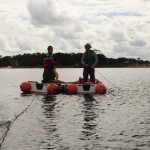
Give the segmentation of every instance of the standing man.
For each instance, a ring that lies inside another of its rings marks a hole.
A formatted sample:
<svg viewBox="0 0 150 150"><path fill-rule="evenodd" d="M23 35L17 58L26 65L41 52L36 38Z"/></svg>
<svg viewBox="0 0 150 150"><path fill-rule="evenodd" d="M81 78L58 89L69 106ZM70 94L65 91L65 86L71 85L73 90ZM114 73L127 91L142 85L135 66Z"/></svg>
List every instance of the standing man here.
<svg viewBox="0 0 150 150"><path fill-rule="evenodd" d="M81 62L84 67L83 74L84 82L87 82L88 76L89 74L90 76L91 83L92 82L96 83L95 82L95 70L94 68L97 63L98 63L98 59L96 54L93 50L89 50L93 47L88 43L85 45L85 50L87 50L83 53L82 57Z"/></svg>
<svg viewBox="0 0 150 150"><path fill-rule="evenodd" d="M41 82L45 83L52 82L54 79L55 81L55 79L58 74L55 73L57 73L55 69L55 65L54 67L56 59L55 58L53 54L53 48L52 46L48 46L47 51L49 52L45 54L43 60L44 71L43 74L43 81Z"/></svg>

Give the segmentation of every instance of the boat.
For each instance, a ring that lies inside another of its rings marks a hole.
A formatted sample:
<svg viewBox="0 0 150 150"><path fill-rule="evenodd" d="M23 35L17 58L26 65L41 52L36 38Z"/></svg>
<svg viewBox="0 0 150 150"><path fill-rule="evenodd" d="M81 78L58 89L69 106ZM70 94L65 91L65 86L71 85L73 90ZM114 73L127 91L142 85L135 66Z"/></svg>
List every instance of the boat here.
<svg viewBox="0 0 150 150"><path fill-rule="evenodd" d="M30 93L47 94L61 94L59 93L68 94L82 94L91 93L100 94L104 94L106 93L106 89L105 85L101 82L99 80L95 79L95 83L90 82L90 79L88 79L88 82L84 82L83 79L80 79L74 82L63 82L57 81L49 83L40 83L36 81L30 81L22 82L20 86L21 91L24 93Z"/></svg>

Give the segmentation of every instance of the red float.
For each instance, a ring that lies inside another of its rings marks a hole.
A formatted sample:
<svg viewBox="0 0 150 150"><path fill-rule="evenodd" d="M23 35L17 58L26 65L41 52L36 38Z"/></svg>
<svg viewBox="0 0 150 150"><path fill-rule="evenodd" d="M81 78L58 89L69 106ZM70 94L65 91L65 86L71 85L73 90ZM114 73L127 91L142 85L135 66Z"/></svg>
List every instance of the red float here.
<svg viewBox="0 0 150 150"><path fill-rule="evenodd" d="M98 94L105 94L106 92L106 87L102 84L98 84L95 89L95 92Z"/></svg>
<svg viewBox="0 0 150 150"><path fill-rule="evenodd" d="M85 83L83 78L81 78L77 81L75 82L83 84ZM95 78L95 82L96 84L100 82L99 80ZM88 78L87 82L91 82L90 78Z"/></svg>
<svg viewBox="0 0 150 150"><path fill-rule="evenodd" d="M77 90L77 86L74 84L71 84L67 85L66 89L66 93L69 94L76 94L78 89Z"/></svg>
<svg viewBox="0 0 150 150"><path fill-rule="evenodd" d="M58 94L60 92L58 92L60 87L58 86L60 85L54 84L49 84L47 88L47 89L48 94Z"/></svg>
<svg viewBox="0 0 150 150"><path fill-rule="evenodd" d="M31 84L28 82L25 82L21 83L20 87L21 91L23 91L25 93L30 93L31 89Z"/></svg>

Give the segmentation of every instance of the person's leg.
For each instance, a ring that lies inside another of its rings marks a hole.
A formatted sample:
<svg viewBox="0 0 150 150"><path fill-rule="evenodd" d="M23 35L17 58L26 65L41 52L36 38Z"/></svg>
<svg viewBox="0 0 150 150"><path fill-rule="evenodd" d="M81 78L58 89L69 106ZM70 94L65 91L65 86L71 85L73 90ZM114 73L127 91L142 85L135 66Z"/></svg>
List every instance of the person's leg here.
<svg viewBox="0 0 150 150"><path fill-rule="evenodd" d="M43 81L44 79L45 73L45 69L44 67L43 76Z"/></svg>
<svg viewBox="0 0 150 150"><path fill-rule="evenodd" d="M48 74L48 82L53 82L55 79L55 74L53 69L49 69Z"/></svg>
<svg viewBox="0 0 150 150"><path fill-rule="evenodd" d="M90 70L90 78L91 82L94 82L95 84L95 69L93 68L91 69Z"/></svg>
<svg viewBox="0 0 150 150"><path fill-rule="evenodd" d="M46 83L48 81L47 68L44 68L43 77L43 81L41 82Z"/></svg>
<svg viewBox="0 0 150 150"><path fill-rule="evenodd" d="M83 73L84 82L87 82L88 76L88 68L84 68Z"/></svg>

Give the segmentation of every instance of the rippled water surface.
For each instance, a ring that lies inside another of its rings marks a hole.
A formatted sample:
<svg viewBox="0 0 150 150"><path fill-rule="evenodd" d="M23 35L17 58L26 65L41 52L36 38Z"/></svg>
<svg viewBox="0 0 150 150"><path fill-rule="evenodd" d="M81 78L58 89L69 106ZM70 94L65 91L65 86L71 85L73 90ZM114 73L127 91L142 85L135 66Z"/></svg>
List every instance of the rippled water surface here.
<svg viewBox="0 0 150 150"><path fill-rule="evenodd" d="M22 95L19 87L21 82L30 80L37 81L41 81L43 69L0 69L0 144L0 149L7 150L47 150L51 149L58 150L105 150L150 150L150 68L96 68L96 77L106 85L107 89L107 93L104 95L81 95L66 95L62 94L56 95ZM82 69L58 69L60 80L67 81L76 81L82 74Z"/></svg>

